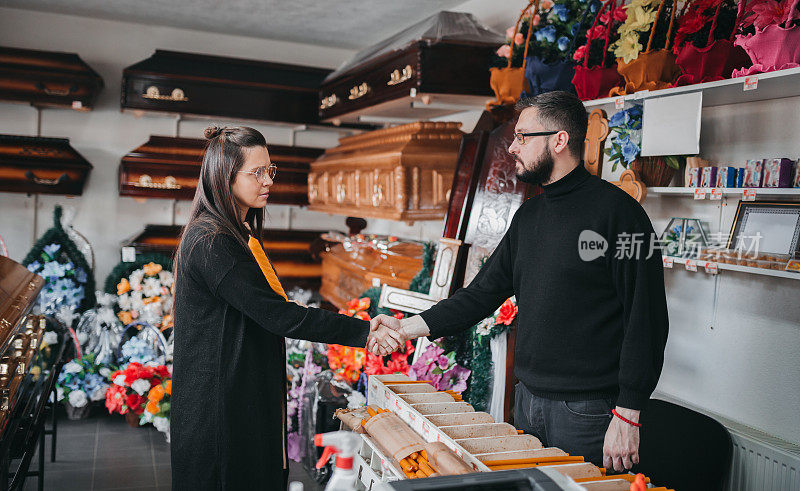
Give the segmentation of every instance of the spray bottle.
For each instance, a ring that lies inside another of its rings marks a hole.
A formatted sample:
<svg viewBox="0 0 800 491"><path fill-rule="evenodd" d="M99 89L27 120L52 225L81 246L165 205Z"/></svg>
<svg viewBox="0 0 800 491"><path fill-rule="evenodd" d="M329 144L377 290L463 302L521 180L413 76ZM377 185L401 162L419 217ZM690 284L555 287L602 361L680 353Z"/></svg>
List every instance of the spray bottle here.
<svg viewBox="0 0 800 491"><path fill-rule="evenodd" d="M324 451L316 466L318 469L324 466L333 454L337 455L333 474L325 487L325 491L352 491L355 487L356 474L353 468L353 458L361 444L361 436L349 431L336 431L327 433L315 435L315 446L325 446Z"/></svg>

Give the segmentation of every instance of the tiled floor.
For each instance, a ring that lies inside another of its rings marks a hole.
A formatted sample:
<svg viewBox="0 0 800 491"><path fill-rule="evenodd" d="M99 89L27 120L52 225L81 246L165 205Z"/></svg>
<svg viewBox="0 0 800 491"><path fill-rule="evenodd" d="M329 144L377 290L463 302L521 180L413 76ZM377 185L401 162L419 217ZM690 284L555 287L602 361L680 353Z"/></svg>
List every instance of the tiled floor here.
<svg viewBox="0 0 800 491"><path fill-rule="evenodd" d="M171 490L170 448L163 435L150 425L137 428L129 427L122 416L104 414L101 408L94 408L92 416L88 419L76 421L68 421L62 411L58 426L56 463L49 460L51 437L46 437L46 449L44 489L63 491L77 490L85 491L126 490ZM290 470L290 481L303 481L305 491L316 491L321 489L299 464L292 463ZM29 477L25 484L25 491L37 489L37 477ZM34 456L29 469L34 470L38 464L38 456Z"/></svg>

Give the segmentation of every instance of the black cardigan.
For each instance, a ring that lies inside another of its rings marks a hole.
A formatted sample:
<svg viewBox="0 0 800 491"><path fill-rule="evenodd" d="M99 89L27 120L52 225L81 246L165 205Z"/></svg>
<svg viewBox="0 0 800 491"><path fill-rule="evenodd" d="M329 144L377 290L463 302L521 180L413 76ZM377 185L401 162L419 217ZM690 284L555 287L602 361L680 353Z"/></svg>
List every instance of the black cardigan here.
<svg viewBox="0 0 800 491"><path fill-rule="evenodd" d="M277 489L283 486L283 471L286 467L285 412L286 382L284 337L361 347L365 345L369 327L367 322L315 308L305 308L285 300L272 291L250 251L234 238L224 233L208 236L201 225L187 230L181 245L181 261L176 275L174 364L171 418L171 455L173 489Z"/></svg>

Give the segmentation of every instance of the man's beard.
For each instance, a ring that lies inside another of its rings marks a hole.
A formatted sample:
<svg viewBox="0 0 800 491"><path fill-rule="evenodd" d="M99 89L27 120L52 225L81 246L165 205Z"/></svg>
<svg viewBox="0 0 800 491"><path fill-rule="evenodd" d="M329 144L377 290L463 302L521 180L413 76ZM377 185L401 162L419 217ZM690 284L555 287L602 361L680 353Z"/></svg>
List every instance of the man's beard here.
<svg viewBox="0 0 800 491"><path fill-rule="evenodd" d="M543 154L535 164L532 169L525 168L524 164L519 158L515 156L515 160L523 165L524 170L516 175L517 179L522 182L535 185L541 185L550 181L554 166L554 162L549 147L545 147Z"/></svg>

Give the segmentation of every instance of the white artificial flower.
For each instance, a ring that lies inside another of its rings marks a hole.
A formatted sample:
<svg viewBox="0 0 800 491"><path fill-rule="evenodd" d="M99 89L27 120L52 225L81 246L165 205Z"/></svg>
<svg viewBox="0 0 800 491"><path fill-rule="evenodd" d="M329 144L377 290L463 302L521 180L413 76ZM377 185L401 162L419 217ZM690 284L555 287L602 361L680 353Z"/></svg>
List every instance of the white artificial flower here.
<svg viewBox="0 0 800 491"><path fill-rule="evenodd" d="M85 392L81 390L76 390L69 393L68 398L70 405L76 408L80 408L85 406L88 404L88 400L87 396Z"/></svg>
<svg viewBox="0 0 800 491"><path fill-rule="evenodd" d="M366 405L366 399L364 395L357 391L353 391L346 396L348 403L348 409L358 408Z"/></svg>
<svg viewBox="0 0 800 491"><path fill-rule="evenodd" d="M144 280L143 287L142 291L145 297L151 297L160 296L161 292L161 286L160 282L157 278L153 277L149 277Z"/></svg>
<svg viewBox="0 0 800 491"><path fill-rule="evenodd" d="M87 333L83 331L79 331L77 334L78 342L84 347L88 339L88 333Z"/></svg>
<svg viewBox="0 0 800 491"><path fill-rule="evenodd" d="M140 422L142 424L152 423L154 415L149 412L150 411L144 410L141 416L141 418L142 418Z"/></svg>
<svg viewBox="0 0 800 491"><path fill-rule="evenodd" d="M73 360L71 360L71 361L64 365L63 369L65 373L70 374L78 373L82 371L83 367L79 364Z"/></svg>
<svg viewBox="0 0 800 491"><path fill-rule="evenodd" d="M145 274L143 269L139 269L130 274L129 280L129 284L133 290L139 290L138 286L140 286Z"/></svg>
<svg viewBox="0 0 800 491"><path fill-rule="evenodd" d="M112 371L108 368L107 367L103 367L99 369L99 374L105 378L107 378L111 375Z"/></svg>
<svg viewBox="0 0 800 491"><path fill-rule="evenodd" d="M146 394L150 390L151 386L148 380L141 379L137 379L131 384L131 388L135 391L142 396Z"/></svg>
<svg viewBox="0 0 800 491"><path fill-rule="evenodd" d="M121 310L130 310L131 306L131 299L130 294L126 293L124 294L119 296L118 300L118 304Z"/></svg>
<svg viewBox="0 0 800 491"><path fill-rule="evenodd" d="M161 416L157 416L153 418L153 424L158 431L165 433L169 431L170 426L170 422L168 418Z"/></svg>
<svg viewBox="0 0 800 491"><path fill-rule="evenodd" d="M62 401L64 398L64 390L62 387L58 386L57 387L57 399L58 401Z"/></svg>
<svg viewBox="0 0 800 491"><path fill-rule="evenodd" d="M162 296L161 299L162 310L164 314L168 314L172 311L173 303L173 298L170 294L169 296Z"/></svg>
<svg viewBox="0 0 800 491"><path fill-rule="evenodd" d="M106 393L108 386L104 384L97 386L91 395L90 399L93 401L100 401L106 399Z"/></svg>
<svg viewBox="0 0 800 491"><path fill-rule="evenodd" d="M479 323L476 327L476 333L484 336L490 334L491 329L494 325L495 319L491 317L486 319L485 319Z"/></svg>
<svg viewBox="0 0 800 491"><path fill-rule="evenodd" d="M44 335L43 340L44 344L50 345L54 345L58 343L58 336L56 332L52 331L47 331Z"/></svg>
<svg viewBox="0 0 800 491"><path fill-rule="evenodd" d="M118 375L114 378L113 383L119 386L126 387L125 380L125 375L121 374L119 375Z"/></svg>
<svg viewBox="0 0 800 491"><path fill-rule="evenodd" d="M131 310L140 311L144 305L143 300L143 296L142 291L136 291L131 293Z"/></svg>
<svg viewBox="0 0 800 491"><path fill-rule="evenodd" d="M164 287L170 288L174 281L173 274L169 271L163 270L158 273L159 280Z"/></svg>

